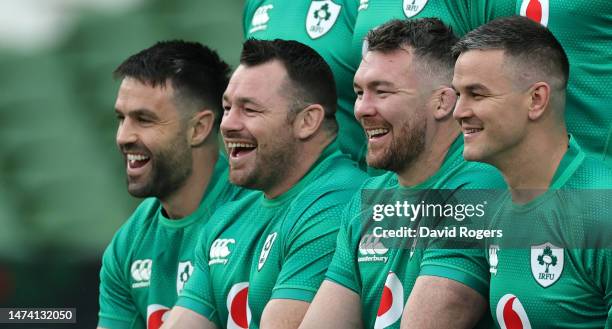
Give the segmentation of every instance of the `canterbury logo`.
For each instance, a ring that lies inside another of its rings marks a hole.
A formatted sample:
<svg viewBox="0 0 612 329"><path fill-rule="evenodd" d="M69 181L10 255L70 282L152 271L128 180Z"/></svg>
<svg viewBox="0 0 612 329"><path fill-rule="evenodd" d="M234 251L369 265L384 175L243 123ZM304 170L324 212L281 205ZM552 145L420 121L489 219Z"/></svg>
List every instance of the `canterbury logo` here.
<svg viewBox="0 0 612 329"><path fill-rule="evenodd" d="M388 249L380 242L380 238L373 235L364 235L360 241L359 246L359 251L361 255L382 255L387 253Z"/></svg>
<svg viewBox="0 0 612 329"><path fill-rule="evenodd" d="M131 269L131 273L132 277L135 282L132 284L132 288L138 288L145 287L149 286L150 282L152 267L152 259L145 259L143 260L137 260L132 263Z"/></svg>
<svg viewBox="0 0 612 329"><path fill-rule="evenodd" d="M381 262L386 263L389 257L383 256L389 251L380 240L380 238L369 234L365 234L362 238L359 243L359 253L362 257L358 257L358 262Z"/></svg>
<svg viewBox="0 0 612 329"><path fill-rule="evenodd" d="M225 264L228 262L228 258L231 252L229 248L229 244L235 244L235 239L216 239L212 244L210 250L209 257L210 255L209 265L218 264Z"/></svg>

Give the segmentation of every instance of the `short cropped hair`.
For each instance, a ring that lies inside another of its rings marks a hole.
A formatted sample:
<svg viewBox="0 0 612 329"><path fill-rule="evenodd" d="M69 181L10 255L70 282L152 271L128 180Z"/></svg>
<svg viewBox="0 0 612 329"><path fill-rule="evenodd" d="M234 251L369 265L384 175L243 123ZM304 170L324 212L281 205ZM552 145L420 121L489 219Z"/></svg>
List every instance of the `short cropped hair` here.
<svg viewBox="0 0 612 329"><path fill-rule="evenodd" d="M145 84L152 86L164 86L169 80L175 90L174 101L184 101L195 102L198 110L204 107L210 108L215 113L215 127L219 126L222 116L222 96L228 84L230 71L229 65L222 60L215 51L197 42L188 42L180 40L158 42L154 45L131 56L118 66L114 72L115 78L123 78L127 77L134 78Z"/></svg>
<svg viewBox="0 0 612 329"><path fill-rule="evenodd" d="M448 83L452 80L455 59L452 54L452 48L458 39L450 28L437 18L423 18L419 19L392 20L380 26L369 31L366 36L363 51L376 51L384 53L406 48L407 47L427 72L441 78L443 82Z"/></svg>
<svg viewBox="0 0 612 329"><path fill-rule="evenodd" d="M557 86L563 91L567 86L569 71L569 62L564 49L552 33L544 26L525 17L519 16L511 16L493 20L468 33L454 46L453 51L456 56L471 50L503 50L505 55L509 57L513 64L519 65L523 72L535 73L538 78L548 81L552 78L557 81Z"/></svg>
<svg viewBox="0 0 612 329"><path fill-rule="evenodd" d="M313 49L297 41L276 39L272 40L266 40L248 39L243 45L240 61L243 66L250 67L267 63L274 60L278 60L286 70L296 102L287 115L290 122L306 104L319 104L324 108L325 114L324 127L332 133L336 133L338 129L335 116L337 103L337 96L335 82L331 69L322 57Z"/></svg>

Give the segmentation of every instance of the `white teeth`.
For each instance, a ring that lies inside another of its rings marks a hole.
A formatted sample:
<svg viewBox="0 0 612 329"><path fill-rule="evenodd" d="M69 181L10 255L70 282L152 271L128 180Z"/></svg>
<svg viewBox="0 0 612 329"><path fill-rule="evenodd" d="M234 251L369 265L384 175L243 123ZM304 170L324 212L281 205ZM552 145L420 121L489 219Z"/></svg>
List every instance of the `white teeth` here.
<svg viewBox="0 0 612 329"><path fill-rule="evenodd" d="M468 134L470 134L478 132L482 130L482 129L475 128L471 128L469 129L465 129L465 132Z"/></svg>
<svg viewBox="0 0 612 329"><path fill-rule="evenodd" d="M371 129L373 130L368 130L366 131L368 136L370 138L377 135L385 134L390 130L386 129Z"/></svg>
<svg viewBox="0 0 612 329"><path fill-rule="evenodd" d="M229 142L231 143L227 143L227 147L230 148L234 148L238 147L245 148L252 148L257 147L253 144L247 143L239 143Z"/></svg>
<svg viewBox="0 0 612 329"><path fill-rule="evenodd" d="M127 154L127 160L130 161L141 161L149 159L148 157L143 155L137 154Z"/></svg>

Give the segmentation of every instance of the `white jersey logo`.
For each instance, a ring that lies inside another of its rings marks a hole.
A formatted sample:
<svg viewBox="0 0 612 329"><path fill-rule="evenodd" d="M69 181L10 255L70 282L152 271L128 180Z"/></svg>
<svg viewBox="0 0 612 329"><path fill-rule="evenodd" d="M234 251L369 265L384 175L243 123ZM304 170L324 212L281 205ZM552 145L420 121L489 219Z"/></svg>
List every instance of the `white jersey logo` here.
<svg viewBox="0 0 612 329"><path fill-rule="evenodd" d="M374 327L376 329L380 329L385 328L399 321L402 315L404 304L403 306L404 296L403 285L395 273L389 271L384 287L380 302Z"/></svg>
<svg viewBox="0 0 612 329"><path fill-rule="evenodd" d="M374 235L367 234L362 237L359 243L359 247L358 249L361 256L362 257L358 257L358 262L381 262L386 263L389 257L383 256L390 250L384 246L379 237L375 237Z"/></svg>
<svg viewBox="0 0 612 329"><path fill-rule="evenodd" d="M181 294L180 293L183 289L185 285L193 273L194 269L194 267L191 261L188 261L184 262L179 262L177 273L177 295Z"/></svg>
<svg viewBox="0 0 612 329"><path fill-rule="evenodd" d="M248 303L248 294L249 282L242 282L233 285L228 294L227 301L228 316L227 329L247 329L251 320L251 312Z"/></svg>
<svg viewBox="0 0 612 329"><path fill-rule="evenodd" d="M309 10L307 14L306 23L306 30L311 39L316 39L324 35L332 28L338 17L341 10L342 6L336 4L330 0L316 0L311 2Z"/></svg>
<svg viewBox="0 0 612 329"><path fill-rule="evenodd" d="M272 247L275 241L277 236L276 232L273 233L268 235L262 249L258 263L258 271L260 271L266 261Z"/></svg>
<svg viewBox="0 0 612 329"><path fill-rule="evenodd" d="M235 244L235 239L215 239L211 245L209 255L210 259L208 265L221 264L225 265L228 261L228 258L231 252L229 248L229 244Z"/></svg>
<svg viewBox="0 0 612 329"><path fill-rule="evenodd" d="M564 249L555 246L548 242L541 245L531 246L531 268L532 274L535 279L542 287L547 288L559 280L564 267Z"/></svg>
<svg viewBox="0 0 612 329"><path fill-rule="evenodd" d="M367 10L367 9L369 5L369 0L360 0L360 4L358 8L358 11Z"/></svg>
<svg viewBox="0 0 612 329"><path fill-rule="evenodd" d="M422 11L426 4L427 4L428 0L404 0L403 3L403 10L407 18L410 18L415 16L420 12Z"/></svg>
<svg viewBox="0 0 612 329"><path fill-rule="evenodd" d="M248 33L253 33L259 31L267 29L267 24L270 19L268 11L274 8L272 4L267 4L269 5L264 5L257 8L254 14L251 22L251 26Z"/></svg>
<svg viewBox="0 0 612 329"><path fill-rule="evenodd" d="M489 258L490 272L494 275L498 274L497 273L497 269L499 261L498 257L499 245L490 245L489 248Z"/></svg>
<svg viewBox="0 0 612 329"><path fill-rule="evenodd" d="M539 23L544 26L547 26L549 19L549 0L522 0L520 11L520 15L527 17Z"/></svg>
<svg viewBox="0 0 612 329"><path fill-rule="evenodd" d="M151 304L153 305L148 305L147 310L147 329L159 329L167 319L169 315L170 308L163 305L157 304Z"/></svg>
<svg viewBox="0 0 612 329"><path fill-rule="evenodd" d="M511 294L506 294L497 302L496 313L497 321L501 329L531 329L530 321L523 306L517 297Z"/></svg>
<svg viewBox="0 0 612 329"><path fill-rule="evenodd" d="M132 263L131 268L131 272L132 278L136 282L132 283L132 288L138 288L147 287L150 285L150 281L152 269L152 259L145 259L143 260L137 260Z"/></svg>

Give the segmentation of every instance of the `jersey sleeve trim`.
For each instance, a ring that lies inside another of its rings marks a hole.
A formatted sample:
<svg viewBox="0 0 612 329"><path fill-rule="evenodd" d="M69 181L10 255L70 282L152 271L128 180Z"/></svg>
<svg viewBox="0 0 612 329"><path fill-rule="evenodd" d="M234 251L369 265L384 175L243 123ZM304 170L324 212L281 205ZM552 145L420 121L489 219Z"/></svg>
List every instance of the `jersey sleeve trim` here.
<svg viewBox="0 0 612 329"><path fill-rule="evenodd" d="M189 296L181 295L177 301L175 305L183 307L191 310L207 318L210 322L215 322L214 318L217 314L216 308L211 304L206 302Z"/></svg>
<svg viewBox="0 0 612 329"><path fill-rule="evenodd" d="M476 291L482 295L483 297L488 298L488 283L477 277L460 269L452 267L436 265L423 265L419 274L420 277L424 275L441 277L453 280L468 286Z"/></svg>
<svg viewBox="0 0 612 329"><path fill-rule="evenodd" d="M333 282L353 291L359 295L361 295L360 290L355 283L353 279L346 275L340 274L329 270L326 274L326 280Z"/></svg>
<svg viewBox="0 0 612 329"><path fill-rule="evenodd" d="M275 288L272 293L271 299L287 299L303 301L310 303L313 300L316 293L316 290L309 289L300 287L289 287L285 288Z"/></svg>

